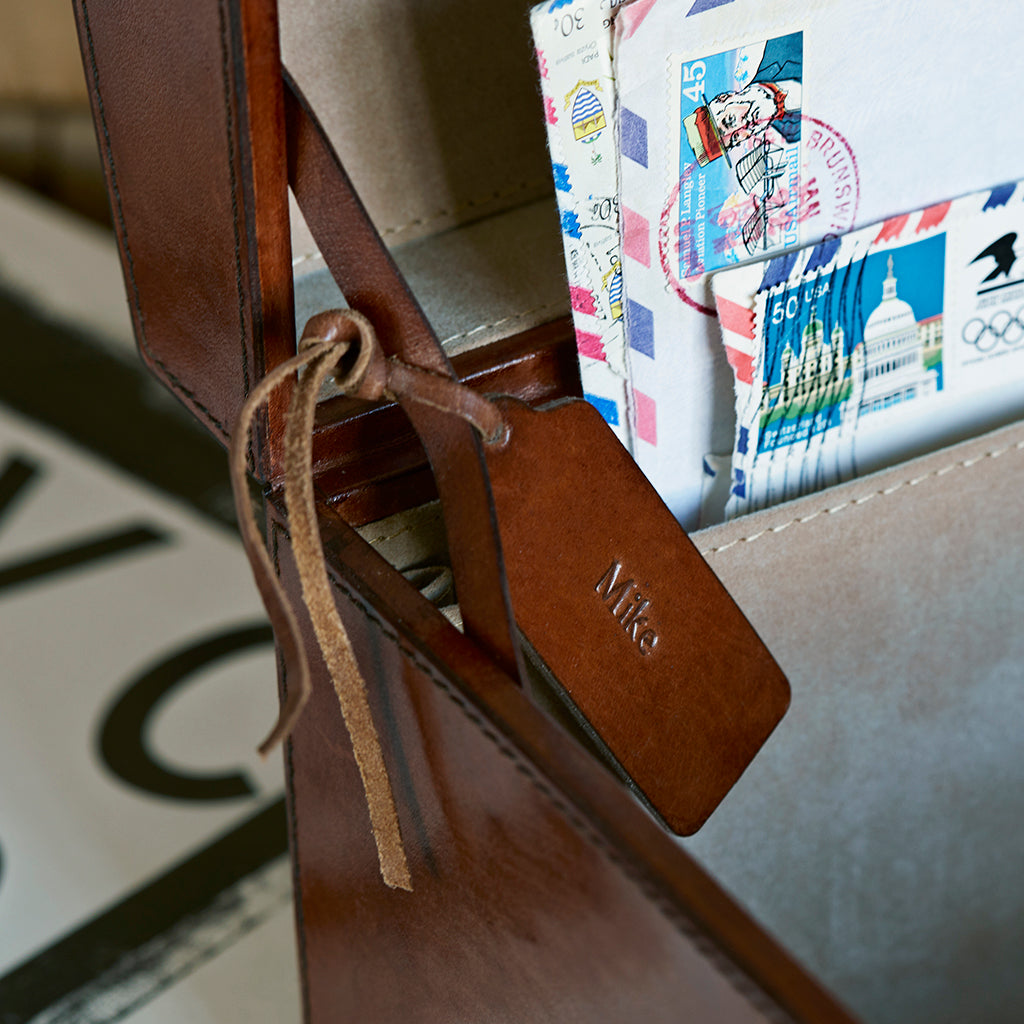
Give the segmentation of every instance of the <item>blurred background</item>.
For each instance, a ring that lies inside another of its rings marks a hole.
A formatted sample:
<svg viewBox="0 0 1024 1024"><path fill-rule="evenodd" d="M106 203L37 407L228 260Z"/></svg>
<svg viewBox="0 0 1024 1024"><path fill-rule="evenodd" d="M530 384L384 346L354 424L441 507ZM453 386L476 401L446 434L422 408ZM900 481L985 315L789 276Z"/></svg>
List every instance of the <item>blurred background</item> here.
<svg viewBox="0 0 1024 1024"><path fill-rule="evenodd" d="M0 175L61 204L100 224L109 224L108 209L89 108L71 5L67 0L39 0L31 5L5 0L0 10Z"/></svg>
<svg viewBox="0 0 1024 1024"><path fill-rule="evenodd" d="M135 347L83 74L70 0L2 1L0 5L0 689L0 1024L234 1022L286 1024L301 1019L280 753L263 764L253 750L272 722L277 705L273 644L237 538L223 451L142 368Z"/></svg>
<svg viewBox="0 0 1024 1024"><path fill-rule="evenodd" d="M0 13L0 175L69 208L96 223L109 225L109 214L81 64L71 4L66 0L37 0L32 4L20 4L13 0L4 0Z"/></svg>

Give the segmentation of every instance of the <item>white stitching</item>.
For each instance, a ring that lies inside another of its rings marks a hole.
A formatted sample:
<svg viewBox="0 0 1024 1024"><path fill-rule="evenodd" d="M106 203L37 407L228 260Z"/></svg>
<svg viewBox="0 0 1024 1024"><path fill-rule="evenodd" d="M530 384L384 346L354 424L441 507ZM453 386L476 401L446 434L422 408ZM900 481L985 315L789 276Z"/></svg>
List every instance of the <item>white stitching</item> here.
<svg viewBox="0 0 1024 1024"><path fill-rule="evenodd" d="M376 546L390 541L409 533L414 529L413 525L407 525L400 529L396 532L389 535L384 535L372 538L362 537L370 546Z"/></svg>
<svg viewBox="0 0 1024 1024"><path fill-rule="evenodd" d="M461 692L421 653L405 642L397 630L383 618L350 585L336 568L328 566L331 583L397 650L458 708L462 714L529 782L583 840L601 855L681 934L693 943L695 951L734 986L737 992L770 1019L785 1024L793 1024L793 1017L731 956L709 936L696 917L670 899L631 853L621 851L581 814L575 803L557 789L515 745L499 735ZM290 535L282 523L274 521L272 527L275 567L280 574L278 541L282 535L290 545ZM293 795L293 773L289 771L287 782L289 793ZM304 934L300 933L300 955L304 955ZM296 879L300 880L296 842ZM292 741L288 739L289 755Z"/></svg>
<svg viewBox="0 0 1024 1024"><path fill-rule="evenodd" d="M293 258L292 263L293 269L303 263L318 258L323 258L319 250L315 250Z"/></svg>
<svg viewBox="0 0 1024 1024"><path fill-rule="evenodd" d="M1016 450L1024 450L1024 440L1014 444L990 451L978 456L947 465L941 468L918 477L902 481L889 487L850 500L839 505L824 509L819 509L807 516L797 517L779 525L767 528L751 535L733 540L726 544L703 551L704 556L721 553L741 543L751 543L765 535L779 533L793 525L807 523L823 514L831 515L852 507L861 505L879 496L888 496L906 487L912 487L932 478L940 477L956 469L973 467L989 459L994 459L1008 452Z"/></svg>
<svg viewBox="0 0 1024 1024"><path fill-rule="evenodd" d="M479 332L498 327L512 322L521 320L535 314L544 312L559 313L565 311L565 302L557 301L504 317L492 322L480 325L469 330L445 337L442 341L443 346L458 340L467 338ZM301 260L314 258L320 254L316 253L298 258Z"/></svg>
<svg viewBox="0 0 1024 1024"><path fill-rule="evenodd" d="M469 337L476 333L504 325L511 322L521 320L536 313L561 311L565 306L564 302L559 301L540 306L515 314L504 317L490 323L480 325L472 329L446 337L442 340L445 345L451 342Z"/></svg>
<svg viewBox="0 0 1024 1024"><path fill-rule="evenodd" d="M405 642L396 630L354 591L335 568L329 567L330 581L415 668L421 672L460 710L463 715L555 809L578 835L609 862L619 873L636 887L644 898L682 934L692 942L697 953L733 985L738 993L766 1016L780 1024L793 1024L793 1018L743 967L709 936L695 916L675 904L652 879L631 853L621 851L604 837L598 829L580 813L580 809L548 780L515 744L500 736L460 692L420 653ZM283 527L275 522L274 530L289 537Z"/></svg>

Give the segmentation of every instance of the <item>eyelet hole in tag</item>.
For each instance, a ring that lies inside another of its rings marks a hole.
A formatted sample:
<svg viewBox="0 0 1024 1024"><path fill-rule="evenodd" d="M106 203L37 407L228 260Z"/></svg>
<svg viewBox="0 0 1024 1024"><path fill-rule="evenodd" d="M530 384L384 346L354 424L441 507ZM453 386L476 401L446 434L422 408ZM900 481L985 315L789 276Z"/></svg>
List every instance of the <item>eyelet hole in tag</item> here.
<svg viewBox="0 0 1024 1024"><path fill-rule="evenodd" d="M785 713L790 698L789 684L768 650L619 441L590 404L573 399L539 411L511 398L497 399L509 430L504 441L485 448L512 602L519 629L591 737L670 829L685 836L696 832L729 791Z"/></svg>

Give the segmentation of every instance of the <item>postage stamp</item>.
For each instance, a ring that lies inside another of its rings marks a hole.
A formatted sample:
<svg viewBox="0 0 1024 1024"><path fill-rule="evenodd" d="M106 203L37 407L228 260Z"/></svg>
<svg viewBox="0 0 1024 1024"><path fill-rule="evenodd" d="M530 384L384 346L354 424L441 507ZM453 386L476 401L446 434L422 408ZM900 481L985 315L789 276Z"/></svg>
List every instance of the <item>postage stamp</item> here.
<svg viewBox="0 0 1024 1024"><path fill-rule="evenodd" d="M819 489L1017 419L1024 410L1024 246L1024 198L1020 183L1008 183L898 215L843 236L720 272L712 280L727 358L734 372L737 426L726 515L730 517Z"/></svg>
<svg viewBox="0 0 1024 1024"><path fill-rule="evenodd" d="M737 388L738 433L733 463L733 487L729 514L747 511L842 481L858 473L857 448L866 430L899 435L908 416L915 416L944 389L943 339L946 312L945 279L947 236L942 231L909 242L902 238L883 244L847 244L840 256L837 243L823 243L810 252L776 259L794 264L790 275L757 295L753 309L755 353L744 401Z"/></svg>
<svg viewBox="0 0 1024 1024"><path fill-rule="evenodd" d="M822 120L801 114L802 146L799 180L798 225L800 244L836 238L854 229L860 199L860 180L858 163L850 145L841 133ZM661 211L658 240L660 264L668 284L686 304L711 317L717 316L713 303L707 296L706 282L702 275L687 277L680 274L682 263L680 256L684 241L697 227L692 219L679 213L679 194L699 165L691 164L671 189ZM743 252L740 219L726 217L729 241L716 243L722 251Z"/></svg>
<svg viewBox="0 0 1024 1024"><path fill-rule="evenodd" d="M586 398L595 405L623 443L632 449L632 428L628 412L626 349L614 108L615 86L612 70L610 12L619 0L547 0L533 8L531 15L566 264L571 306Z"/></svg>
<svg viewBox="0 0 1024 1024"><path fill-rule="evenodd" d="M1004 188L998 207L988 204L981 214L964 225L954 296L958 325L956 336L950 339L953 358L959 375L968 387L985 381L994 374L1013 377L1024 373L1024 205L1012 185Z"/></svg>
<svg viewBox="0 0 1024 1024"><path fill-rule="evenodd" d="M804 274L795 286L785 286L764 296L761 313L763 337L763 385L757 425L757 451L764 452L855 424L858 417L929 396L942 388L942 317L944 306L945 234L940 234L899 247L877 251L831 268L829 274Z"/></svg>
<svg viewBox="0 0 1024 1024"><path fill-rule="evenodd" d="M676 116L672 122L675 134L672 152L679 160L672 177L679 185L673 190L673 221L678 227L675 271L682 280L800 243L803 33L796 32L693 59L671 58Z"/></svg>

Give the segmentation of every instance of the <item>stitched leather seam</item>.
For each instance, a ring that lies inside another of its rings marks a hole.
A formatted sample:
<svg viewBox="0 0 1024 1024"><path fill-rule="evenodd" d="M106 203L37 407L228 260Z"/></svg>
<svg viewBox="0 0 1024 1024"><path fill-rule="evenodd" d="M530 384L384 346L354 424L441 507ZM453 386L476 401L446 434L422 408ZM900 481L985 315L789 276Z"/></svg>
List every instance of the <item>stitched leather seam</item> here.
<svg viewBox="0 0 1024 1024"><path fill-rule="evenodd" d="M145 333L134 269L134 262L127 236L127 229L124 218L121 197L112 152L112 145L108 129L95 52L89 17L87 0L80 0L89 52L90 72L95 93L107 164L110 172L111 188L115 202L115 209L124 244L128 275L132 290L131 298L140 328L140 335L145 345Z"/></svg>
<svg viewBox="0 0 1024 1024"><path fill-rule="evenodd" d="M385 638L459 708L465 718L510 762L574 829L586 843L598 851L641 892L644 897L692 943L695 950L762 1014L780 1024L792 1024L793 1018L760 987L705 934L694 921L665 899L642 871L616 851L600 833L580 817L576 809L562 799L519 752L500 737L468 703L420 653L406 644L334 571L328 568L332 582L352 605L371 622ZM280 523L274 522L275 544L279 535L288 538L288 532Z"/></svg>
<svg viewBox="0 0 1024 1024"><path fill-rule="evenodd" d="M131 289L129 297L138 327L138 341L147 358L163 372L169 382L226 438L228 434L226 427L213 412L202 403L197 396L151 348L148 341L134 266L134 260L128 235L106 116L88 10L88 0L80 0L82 19L88 45L89 69L96 98L96 103L103 143L104 158L109 172L114 211L116 215L122 241L128 278Z"/></svg>
<svg viewBox="0 0 1024 1024"><path fill-rule="evenodd" d="M390 534L371 538L364 537L365 542L375 548L379 545L398 538L414 531L414 525L407 525Z"/></svg>
<svg viewBox="0 0 1024 1024"><path fill-rule="evenodd" d="M958 469L967 469L991 459L997 458L1009 452L1024 450L1024 440L998 449L994 449L975 457L952 463L918 477L903 480L886 488L874 491L832 507L821 508L806 516L796 517L786 522L737 539L720 546L707 549L701 552L705 556L721 553L741 543L751 543L763 537L781 532L794 525L808 523L823 515L833 515L846 510L857 508L878 497L889 496L905 488L915 486Z"/></svg>
<svg viewBox="0 0 1024 1024"><path fill-rule="evenodd" d="M301 860L298 839L298 829L294 783L293 746L292 738L288 737L283 745L286 764L285 780L287 792L286 808L288 821L289 843L291 853L294 908L296 925L301 994L304 1021L311 1021L311 1007L308 986L308 967L301 878ZM274 573L280 578L280 553L279 538L283 531L275 522L271 540ZM280 656L277 650L277 666L282 686L282 698L287 696L287 668Z"/></svg>
<svg viewBox="0 0 1024 1024"><path fill-rule="evenodd" d="M792 1019L703 933L696 924L663 898L641 871L623 857L557 793L513 747L509 746L420 654L408 646L366 605L332 574L332 580L350 602L373 622L381 634L395 644L398 650L432 681L493 746L513 765L587 843L599 852L633 884L693 945L695 950L709 961L714 969L729 979L739 993L771 1019L788 1024Z"/></svg>
<svg viewBox="0 0 1024 1024"><path fill-rule="evenodd" d="M218 7L221 49L221 71L226 129L234 247L236 288L238 295L239 332L244 387L246 394L250 388L245 323L245 293L242 275L239 221L238 186L235 168L235 141L234 118L231 108L230 95L229 51L227 36L227 16L224 0L220 0Z"/></svg>

